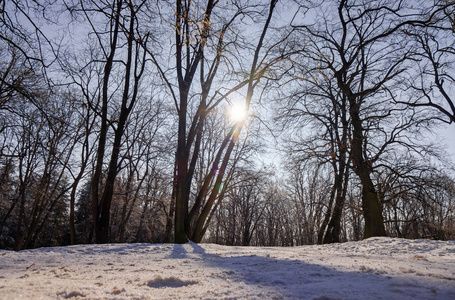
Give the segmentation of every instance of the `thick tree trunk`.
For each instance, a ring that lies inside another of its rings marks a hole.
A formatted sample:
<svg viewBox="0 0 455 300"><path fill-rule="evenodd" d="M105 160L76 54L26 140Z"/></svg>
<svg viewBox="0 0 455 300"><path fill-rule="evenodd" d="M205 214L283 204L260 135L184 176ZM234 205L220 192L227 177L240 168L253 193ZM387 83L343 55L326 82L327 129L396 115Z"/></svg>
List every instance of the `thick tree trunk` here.
<svg viewBox="0 0 455 300"><path fill-rule="evenodd" d="M378 196L371 178L371 167L368 161L365 160L363 156L364 149L363 148L364 143L362 123L359 113L359 106L354 100L350 99L350 112L353 129L353 136L351 146L351 155L355 172L359 176L362 186L362 206L365 225L364 234L364 238L368 238L374 236L386 236L382 213Z"/></svg>
<svg viewBox="0 0 455 300"><path fill-rule="evenodd" d="M362 206L364 218L365 225L364 234L364 238L367 238L375 236L386 236L386 233L383 220L382 211L379 201L377 192L369 175L366 173L361 175L362 187Z"/></svg>
<svg viewBox="0 0 455 300"><path fill-rule="evenodd" d="M188 241L186 231L185 224L188 213L188 199L187 194L189 196L187 182L189 153L188 153L186 141L186 123L187 103L188 99L186 90L182 90L180 98L179 124L178 133L178 142L176 156L176 170L174 187L175 189L175 204L174 239L175 243L185 243Z"/></svg>

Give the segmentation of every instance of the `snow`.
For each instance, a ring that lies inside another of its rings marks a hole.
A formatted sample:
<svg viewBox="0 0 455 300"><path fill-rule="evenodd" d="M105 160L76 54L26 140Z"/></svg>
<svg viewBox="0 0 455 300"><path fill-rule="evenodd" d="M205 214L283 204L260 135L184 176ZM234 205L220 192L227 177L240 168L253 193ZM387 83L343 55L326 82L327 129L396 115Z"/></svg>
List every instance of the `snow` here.
<svg viewBox="0 0 455 300"><path fill-rule="evenodd" d="M371 238L363 241L338 244L305 246L285 248L275 247L232 247L209 244L129 244L83 245L36 249L17 252L0 250L0 299L244 299L311 299L315 300L352 299L455 299L455 241L410 240L390 238Z"/></svg>

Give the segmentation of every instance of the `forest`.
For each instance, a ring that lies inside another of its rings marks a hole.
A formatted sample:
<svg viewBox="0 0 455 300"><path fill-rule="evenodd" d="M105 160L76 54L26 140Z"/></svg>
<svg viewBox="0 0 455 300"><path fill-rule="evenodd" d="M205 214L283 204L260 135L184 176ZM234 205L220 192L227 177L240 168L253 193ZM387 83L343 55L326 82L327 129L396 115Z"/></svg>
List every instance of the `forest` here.
<svg viewBox="0 0 455 300"><path fill-rule="evenodd" d="M41 247L97 243L212 243L243 246L291 246L356 241L375 236L455 240L455 166L441 133L445 127L455 133L455 1L451 0L35 0L0 0L0 249L19 250Z"/></svg>

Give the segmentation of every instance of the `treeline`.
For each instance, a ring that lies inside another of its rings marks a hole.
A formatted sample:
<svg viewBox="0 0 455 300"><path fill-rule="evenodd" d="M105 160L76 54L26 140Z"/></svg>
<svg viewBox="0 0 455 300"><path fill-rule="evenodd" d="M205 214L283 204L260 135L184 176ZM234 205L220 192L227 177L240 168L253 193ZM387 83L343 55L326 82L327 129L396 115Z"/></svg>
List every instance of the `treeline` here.
<svg viewBox="0 0 455 300"><path fill-rule="evenodd" d="M40 1L0 1L0 247L14 250L81 243L169 242L204 241L230 245L285 246L338 242L385 235L409 238L455 239L455 185L452 159L435 143L441 124L455 122L455 107L451 92L455 88L453 75L455 54L455 2L450 0L428 1L351 0L317 1L149 1L102 0ZM250 115L246 118L234 118L232 108L240 104ZM267 158L281 156L280 163Z"/></svg>

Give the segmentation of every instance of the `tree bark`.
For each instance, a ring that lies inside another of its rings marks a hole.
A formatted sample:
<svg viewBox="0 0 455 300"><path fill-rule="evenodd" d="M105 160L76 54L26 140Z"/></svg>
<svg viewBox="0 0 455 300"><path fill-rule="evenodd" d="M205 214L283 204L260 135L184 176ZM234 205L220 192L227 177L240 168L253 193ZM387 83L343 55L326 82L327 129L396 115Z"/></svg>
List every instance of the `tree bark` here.
<svg viewBox="0 0 455 300"><path fill-rule="evenodd" d="M386 233L383 219L381 207L376 189L371 178L371 164L363 158L363 145L364 141L362 123L359 113L359 106L354 100L350 99L350 112L353 128L353 136L351 146L351 155L355 172L358 176L362 185L362 206L365 225L364 234L364 238L368 238L374 236L386 236Z"/></svg>

